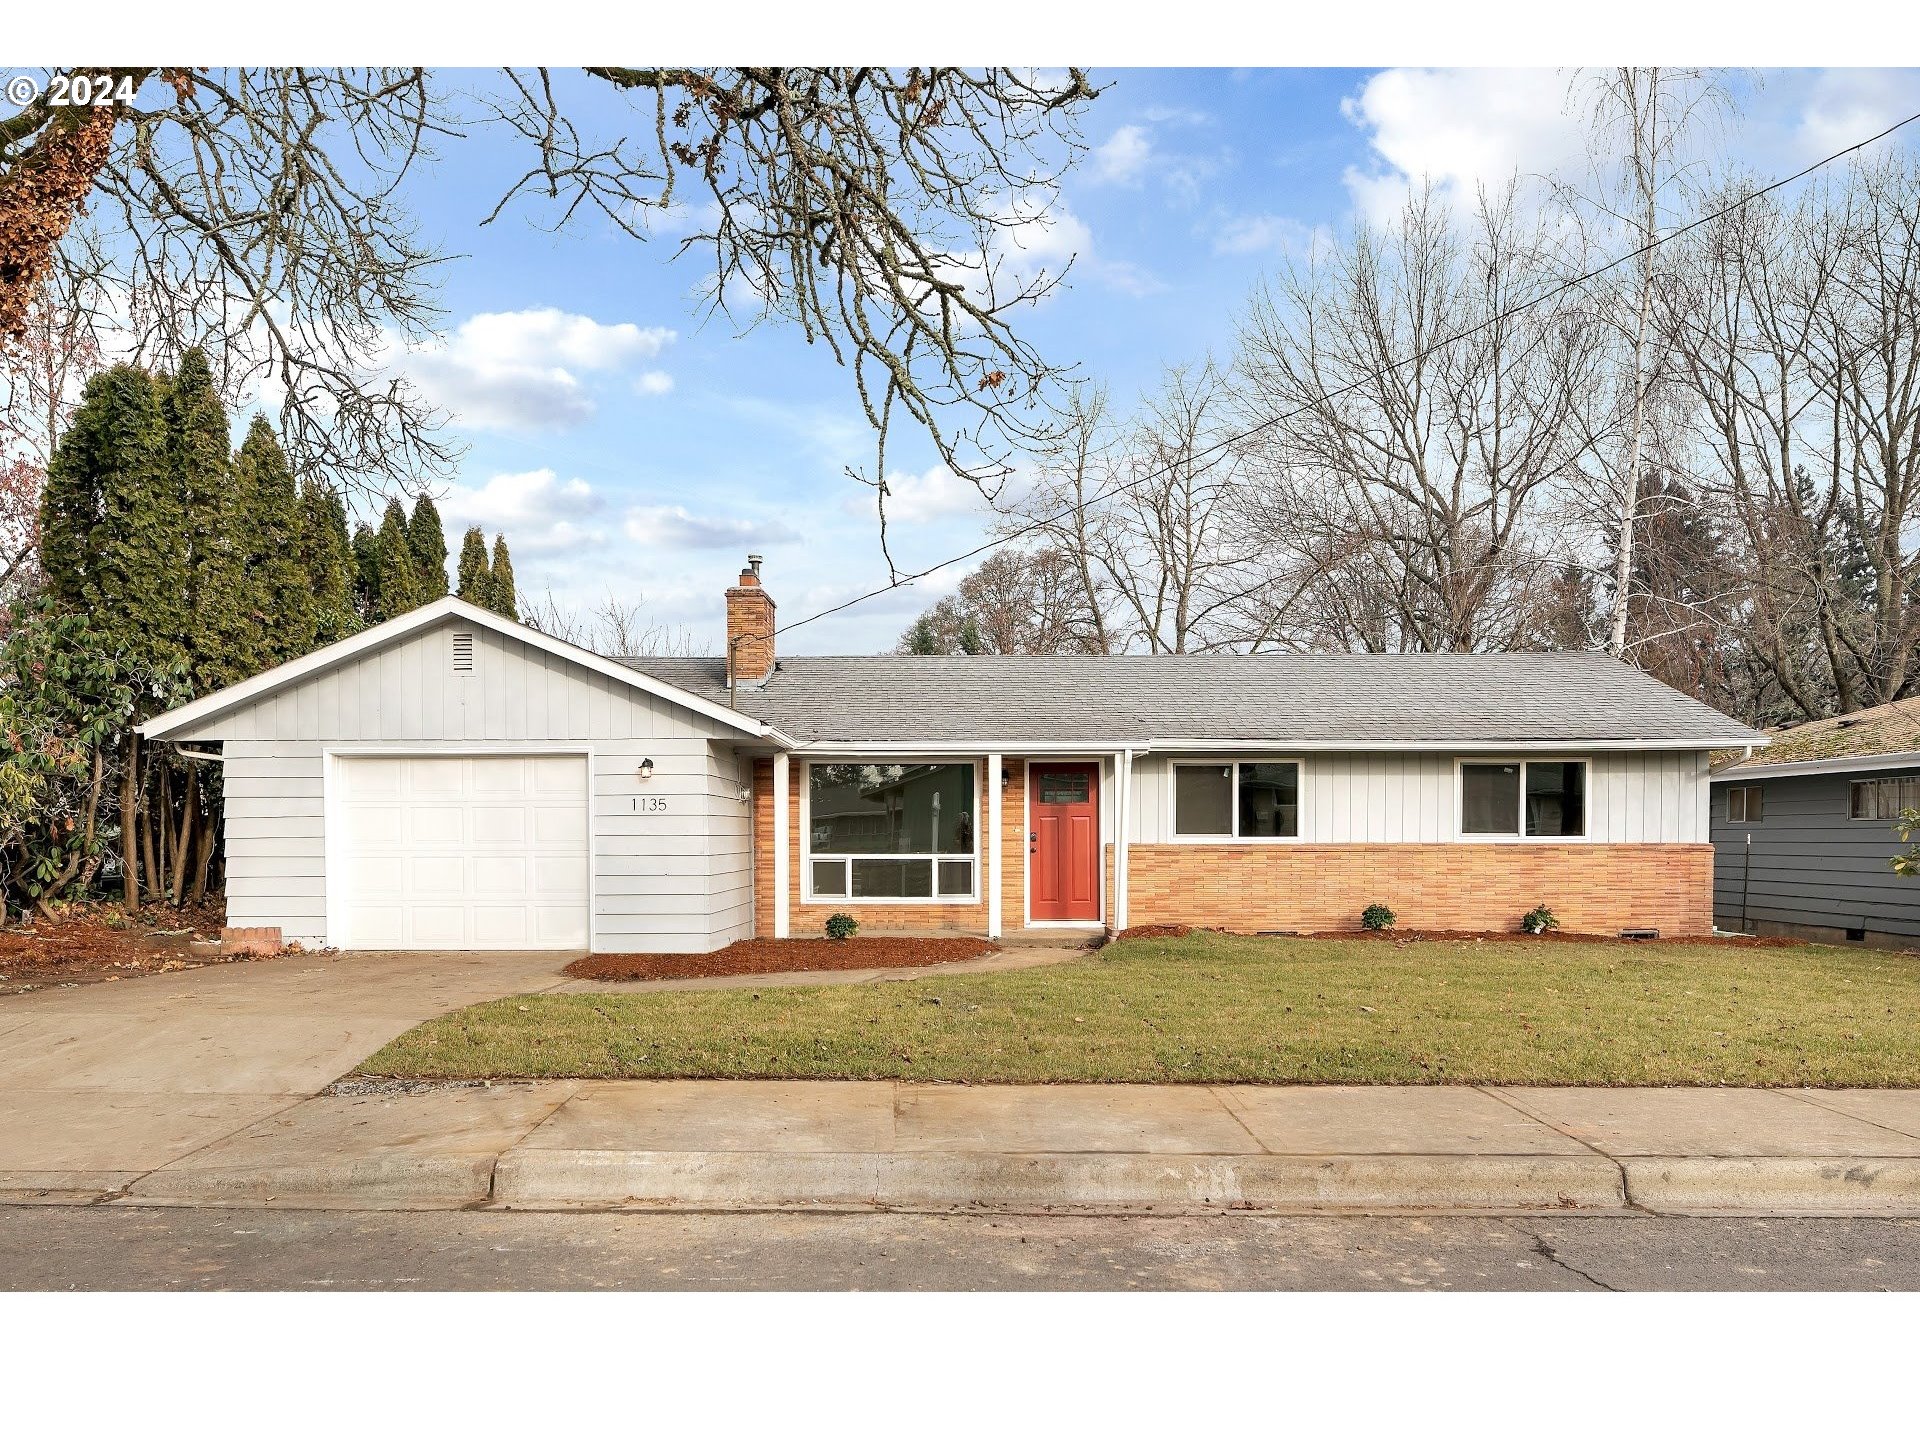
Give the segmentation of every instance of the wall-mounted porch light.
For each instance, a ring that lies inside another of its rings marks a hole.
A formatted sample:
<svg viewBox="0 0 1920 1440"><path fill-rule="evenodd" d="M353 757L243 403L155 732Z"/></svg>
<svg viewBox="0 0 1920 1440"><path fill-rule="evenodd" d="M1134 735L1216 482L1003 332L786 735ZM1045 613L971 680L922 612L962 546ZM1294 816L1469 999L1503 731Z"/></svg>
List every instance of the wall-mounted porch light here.
<svg viewBox="0 0 1920 1440"><path fill-rule="evenodd" d="M648 781L652 778L654 771L654 761L650 758L643 758L638 768L638 779L643 782Z"/></svg>

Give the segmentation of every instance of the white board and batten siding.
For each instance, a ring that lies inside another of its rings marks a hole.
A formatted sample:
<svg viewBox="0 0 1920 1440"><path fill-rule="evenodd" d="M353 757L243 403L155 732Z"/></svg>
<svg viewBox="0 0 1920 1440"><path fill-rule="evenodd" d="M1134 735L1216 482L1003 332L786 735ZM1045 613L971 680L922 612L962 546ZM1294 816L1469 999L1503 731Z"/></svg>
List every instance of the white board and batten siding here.
<svg viewBox="0 0 1920 1440"><path fill-rule="evenodd" d="M600 952L708 950L751 934L751 808L739 795L750 784L751 760L733 751L734 733L713 720L518 640L453 620L351 660L173 736L182 742L224 742L229 924L281 926L287 938L311 945L328 944L328 810L341 798L340 766L356 755L577 755L587 759L591 882L590 945ZM473 636L471 671L455 669L454 634ZM637 778L644 758L655 763L650 781Z"/></svg>
<svg viewBox="0 0 1920 1440"><path fill-rule="evenodd" d="M1311 843L1450 843L1460 840L1457 762L1461 757L1439 752L1328 752L1286 756L1302 766L1300 841ZM1585 759L1589 765L1588 841L1599 843L1705 843L1708 839L1708 753L1704 751L1610 751L1587 754L1571 751L1552 758ZM1162 843L1172 840L1171 801L1172 766L1177 763L1219 763L1218 756L1153 754L1136 759L1132 843Z"/></svg>

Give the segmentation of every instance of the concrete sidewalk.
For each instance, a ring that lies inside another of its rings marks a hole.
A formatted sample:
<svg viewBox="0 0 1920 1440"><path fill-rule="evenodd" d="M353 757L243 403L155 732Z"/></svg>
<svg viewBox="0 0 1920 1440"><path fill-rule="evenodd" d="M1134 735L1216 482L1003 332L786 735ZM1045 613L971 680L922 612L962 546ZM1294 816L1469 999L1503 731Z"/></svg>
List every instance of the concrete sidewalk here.
<svg viewBox="0 0 1920 1440"><path fill-rule="evenodd" d="M1920 1215L1920 1092L1446 1087L951 1086L882 1082L562 1082L405 1088L319 1096L277 1111L154 1168L117 1164L65 1177L58 1191L35 1190L29 1176L0 1174L0 1198L118 1203L343 1208L674 1209L1507 1212L1636 1210L1668 1214Z"/></svg>

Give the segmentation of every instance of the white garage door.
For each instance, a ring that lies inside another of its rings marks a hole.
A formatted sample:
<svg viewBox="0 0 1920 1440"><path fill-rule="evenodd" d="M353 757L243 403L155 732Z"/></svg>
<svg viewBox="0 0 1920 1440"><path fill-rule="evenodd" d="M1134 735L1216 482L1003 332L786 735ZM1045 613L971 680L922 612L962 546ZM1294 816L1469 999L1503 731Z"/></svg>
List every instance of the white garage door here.
<svg viewBox="0 0 1920 1440"><path fill-rule="evenodd" d="M337 911L346 933L334 943L358 949L585 949L588 943L588 768L585 756L480 755L476 756L346 757L339 760L342 894Z"/></svg>

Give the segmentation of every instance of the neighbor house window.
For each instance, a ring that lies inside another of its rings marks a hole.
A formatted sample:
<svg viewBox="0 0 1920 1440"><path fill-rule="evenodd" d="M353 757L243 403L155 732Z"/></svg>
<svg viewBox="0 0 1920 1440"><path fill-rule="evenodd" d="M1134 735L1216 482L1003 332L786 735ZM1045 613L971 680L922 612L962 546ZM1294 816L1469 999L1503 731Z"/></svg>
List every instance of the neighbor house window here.
<svg viewBox="0 0 1920 1440"><path fill-rule="evenodd" d="M1297 762L1249 761L1208 764L1178 764L1174 766L1174 834L1191 838L1291 838L1299 835L1300 768Z"/></svg>
<svg viewBox="0 0 1920 1440"><path fill-rule="evenodd" d="M1920 777L1902 778L1851 782L1851 819L1893 821L1899 819L1904 810L1920 808Z"/></svg>
<svg viewBox="0 0 1920 1440"><path fill-rule="evenodd" d="M1466 835L1577 838L1585 836L1586 761L1464 762L1461 766L1461 832Z"/></svg>
<svg viewBox="0 0 1920 1440"><path fill-rule="evenodd" d="M809 765L806 871L811 898L865 900L972 900L976 894L977 840L975 775L973 764L879 764L837 763Z"/></svg>
<svg viewBox="0 0 1920 1440"><path fill-rule="evenodd" d="M1763 786L1754 785L1750 786L1730 786L1727 791L1727 821L1737 823L1753 823L1763 820Z"/></svg>

